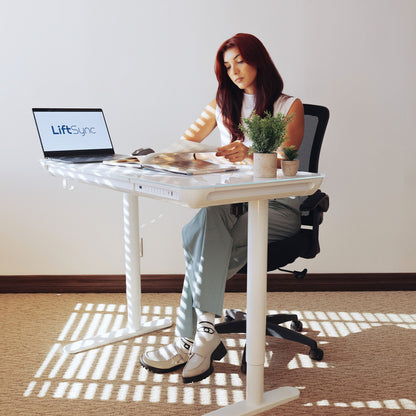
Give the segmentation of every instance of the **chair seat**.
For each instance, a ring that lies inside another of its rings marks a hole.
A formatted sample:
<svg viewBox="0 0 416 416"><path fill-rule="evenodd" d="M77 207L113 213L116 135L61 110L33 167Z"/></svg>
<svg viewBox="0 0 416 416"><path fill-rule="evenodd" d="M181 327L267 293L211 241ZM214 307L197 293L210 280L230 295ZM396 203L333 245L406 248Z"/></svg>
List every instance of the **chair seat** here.
<svg viewBox="0 0 416 416"><path fill-rule="evenodd" d="M305 229L301 229L298 233L288 239L280 240L270 243L268 247L268 263L267 267L268 271L274 270L278 268L294 262L299 257L310 258L313 244L313 234L312 230ZM279 252L278 256L275 255Z"/></svg>
<svg viewBox="0 0 416 416"><path fill-rule="evenodd" d="M313 231L308 229L301 229L298 233L291 237L283 240L278 240L268 244L268 250L267 271L275 270L278 268L294 262L298 257L311 258L317 254L316 250L313 250ZM245 265L238 273L247 273L247 269ZM278 257L275 253L279 253Z"/></svg>

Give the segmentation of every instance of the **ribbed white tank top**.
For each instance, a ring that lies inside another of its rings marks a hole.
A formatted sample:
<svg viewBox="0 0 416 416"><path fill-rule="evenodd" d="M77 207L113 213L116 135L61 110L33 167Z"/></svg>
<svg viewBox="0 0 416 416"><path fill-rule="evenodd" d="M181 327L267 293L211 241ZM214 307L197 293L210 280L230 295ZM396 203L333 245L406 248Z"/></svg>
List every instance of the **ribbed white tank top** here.
<svg viewBox="0 0 416 416"><path fill-rule="evenodd" d="M282 94L276 101L273 108L274 114L280 113L287 114L289 110L296 98L288 95ZM221 112L218 106L216 108L216 116L217 126L220 132L221 140L221 146L223 146L230 143L232 138L230 133L223 123L223 120ZM244 92L241 115L242 118L248 118L254 110L255 106L255 95L245 94ZM246 137L243 143L247 146L251 146L251 141Z"/></svg>

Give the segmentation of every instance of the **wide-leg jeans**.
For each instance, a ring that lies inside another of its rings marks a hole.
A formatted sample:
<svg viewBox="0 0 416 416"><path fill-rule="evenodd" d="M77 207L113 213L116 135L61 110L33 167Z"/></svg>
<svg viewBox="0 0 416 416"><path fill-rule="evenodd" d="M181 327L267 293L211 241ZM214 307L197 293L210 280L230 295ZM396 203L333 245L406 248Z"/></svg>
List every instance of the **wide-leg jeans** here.
<svg viewBox="0 0 416 416"><path fill-rule="evenodd" d="M205 312L211 312L218 317L222 317L222 311L226 281L236 273L247 263L247 225L248 216L247 212L238 217L231 213L230 205L222 205L201 209L193 219L183 228L182 235L186 267L183 288L176 325L176 335L185 337L194 338L195 330L197 322L195 308ZM283 198L269 201L269 207L268 238L269 242L289 237L295 234L300 228L300 221L299 202L298 198Z"/></svg>

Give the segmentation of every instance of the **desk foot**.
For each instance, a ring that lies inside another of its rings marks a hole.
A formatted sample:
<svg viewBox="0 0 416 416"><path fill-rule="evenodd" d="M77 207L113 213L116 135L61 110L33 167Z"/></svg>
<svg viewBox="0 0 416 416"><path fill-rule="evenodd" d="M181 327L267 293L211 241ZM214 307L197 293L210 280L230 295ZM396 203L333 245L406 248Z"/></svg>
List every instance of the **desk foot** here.
<svg viewBox="0 0 416 416"><path fill-rule="evenodd" d="M293 387L286 386L264 393L263 400L260 404L249 404L247 400L236 403L206 414L205 416L227 416L231 415L236 416L248 416L255 415L272 408L281 405L298 398L300 394L299 390Z"/></svg>
<svg viewBox="0 0 416 416"><path fill-rule="evenodd" d="M124 328L96 336L88 339L80 340L64 346L63 351L69 353L77 353L123 340L143 335L153 331L166 328L172 326L172 320L165 318L167 319L159 319L143 323L140 328L136 329Z"/></svg>

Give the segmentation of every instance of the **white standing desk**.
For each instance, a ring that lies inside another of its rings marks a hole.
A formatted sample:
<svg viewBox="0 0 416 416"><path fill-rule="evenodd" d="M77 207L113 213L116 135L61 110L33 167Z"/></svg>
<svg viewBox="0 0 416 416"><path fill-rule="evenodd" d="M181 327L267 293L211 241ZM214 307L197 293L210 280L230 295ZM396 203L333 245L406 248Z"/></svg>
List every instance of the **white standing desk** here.
<svg viewBox="0 0 416 416"><path fill-rule="evenodd" d="M234 404L210 413L208 415L254 415L297 398L300 394L298 389L291 387L282 387L264 393L264 368L266 321L267 269L268 199L309 195L315 192L322 182L324 175L304 172L300 172L294 177L284 177L279 169L277 179L253 178L252 170L245 167L238 171L225 173L190 176L155 172L148 170L108 166L101 164L70 164L44 159L40 163L51 174L64 179L91 184L123 192L123 202L127 304L128 318L128 327L89 339L75 342L65 347L66 352L78 352L137 336L159 329L169 327L172 323L168 318L144 323L141 322L141 295L139 245L138 195L173 202L187 207L196 208L240 202L248 202L247 318L247 357L246 400Z"/></svg>

